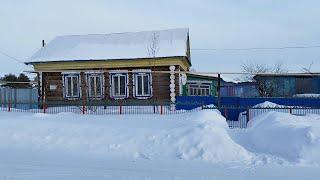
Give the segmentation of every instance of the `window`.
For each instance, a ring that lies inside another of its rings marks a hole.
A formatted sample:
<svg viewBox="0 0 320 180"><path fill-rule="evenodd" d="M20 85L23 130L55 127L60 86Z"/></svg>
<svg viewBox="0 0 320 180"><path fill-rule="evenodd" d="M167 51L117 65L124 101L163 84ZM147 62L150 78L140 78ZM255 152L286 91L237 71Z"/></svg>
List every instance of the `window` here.
<svg viewBox="0 0 320 180"><path fill-rule="evenodd" d="M116 98L126 98L127 96L127 73L117 73L115 74L111 74L111 97Z"/></svg>
<svg viewBox="0 0 320 180"><path fill-rule="evenodd" d="M66 98L79 98L80 96L80 87L79 78L79 74L67 74L69 75L64 75L64 93Z"/></svg>
<svg viewBox="0 0 320 180"><path fill-rule="evenodd" d="M135 88L134 95L135 97L139 97L146 98L151 97L152 92L151 79L151 74L149 73L144 72L140 72L138 73L134 73L134 81Z"/></svg>
<svg viewBox="0 0 320 180"><path fill-rule="evenodd" d="M188 82L188 92L190 96L210 96L211 94L211 82Z"/></svg>
<svg viewBox="0 0 320 180"><path fill-rule="evenodd" d="M102 98L103 96L103 76L100 74L88 74L87 76L88 90L89 98Z"/></svg>

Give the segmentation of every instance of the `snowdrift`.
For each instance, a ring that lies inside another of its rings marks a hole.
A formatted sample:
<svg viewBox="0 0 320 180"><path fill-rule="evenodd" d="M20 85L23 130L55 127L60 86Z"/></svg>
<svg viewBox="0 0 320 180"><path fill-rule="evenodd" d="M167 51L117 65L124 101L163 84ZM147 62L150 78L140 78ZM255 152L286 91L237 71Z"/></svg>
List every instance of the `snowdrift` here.
<svg viewBox="0 0 320 180"><path fill-rule="evenodd" d="M257 164L273 163L280 164L287 163L315 165L320 165L320 116L316 115L298 116L277 112L268 112L253 119L249 122L247 130L229 129L225 119L217 110L203 110L203 111L170 115L106 115L102 116L92 115L83 115L71 113L47 114L0 112L0 149L25 152L41 152L49 155L61 154L85 157L102 157L150 160L181 160L204 161L214 163L234 163Z"/></svg>
<svg viewBox="0 0 320 180"><path fill-rule="evenodd" d="M253 155L231 139L228 133L228 126L225 120L218 111L210 110L205 111L172 115L109 115L105 116L81 115L70 113L61 113L56 115L44 114L22 113L14 113L0 112L0 148L19 150L31 150L36 152L61 153L84 156L112 157L154 160L157 159L177 159L206 161L215 163L242 162L250 162L253 157Z"/></svg>
<svg viewBox="0 0 320 180"><path fill-rule="evenodd" d="M255 118L248 123L248 129L246 132L246 137L248 142L245 146L253 152L260 153L266 153L278 156L286 159L292 162L311 164L320 164L320 116L316 115L297 116L286 113L276 112L269 112Z"/></svg>

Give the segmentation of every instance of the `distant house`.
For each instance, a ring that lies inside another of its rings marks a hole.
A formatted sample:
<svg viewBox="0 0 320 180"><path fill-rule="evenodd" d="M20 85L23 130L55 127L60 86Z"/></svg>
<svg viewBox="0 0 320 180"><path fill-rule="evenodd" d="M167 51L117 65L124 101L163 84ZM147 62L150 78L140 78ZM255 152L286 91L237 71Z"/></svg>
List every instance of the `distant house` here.
<svg viewBox="0 0 320 180"><path fill-rule="evenodd" d="M320 94L320 75L318 74L275 74L271 75L267 74L259 74L261 75L256 75L254 78L258 84L261 95L269 97L291 97L297 94Z"/></svg>
<svg viewBox="0 0 320 180"><path fill-rule="evenodd" d="M239 83L231 82L227 82L223 81L221 87L221 97L259 97L260 95L258 89L258 84L255 82L237 82Z"/></svg>
<svg viewBox="0 0 320 180"><path fill-rule="evenodd" d="M188 71L191 65L189 38L189 33L188 29L171 29L167 30L104 34L78 35L58 36L34 54L26 64L32 65L39 78L39 96L46 99L47 102L71 102L86 100L113 100L142 101L148 100L169 101L175 102L175 95L181 95L183 88L181 81L181 74L175 72L183 72ZM171 71L171 75L168 73L161 72Z"/></svg>
<svg viewBox="0 0 320 180"><path fill-rule="evenodd" d="M217 96L217 93L218 79L216 75L202 74L201 74L194 72L189 72L187 75L187 79L186 83L183 87L183 95L190 96Z"/></svg>

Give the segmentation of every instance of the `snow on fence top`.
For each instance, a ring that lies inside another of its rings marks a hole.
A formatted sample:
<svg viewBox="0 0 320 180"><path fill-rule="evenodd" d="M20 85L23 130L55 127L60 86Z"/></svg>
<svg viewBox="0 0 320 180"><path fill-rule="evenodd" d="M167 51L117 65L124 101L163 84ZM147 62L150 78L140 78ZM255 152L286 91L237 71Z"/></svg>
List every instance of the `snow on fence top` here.
<svg viewBox="0 0 320 180"><path fill-rule="evenodd" d="M92 60L128 59L159 57L187 56L187 51L188 29L184 28L174 29L155 31L128 32L124 33L101 34L79 35L75 35L59 36L54 39L35 53L26 63L56 61Z"/></svg>

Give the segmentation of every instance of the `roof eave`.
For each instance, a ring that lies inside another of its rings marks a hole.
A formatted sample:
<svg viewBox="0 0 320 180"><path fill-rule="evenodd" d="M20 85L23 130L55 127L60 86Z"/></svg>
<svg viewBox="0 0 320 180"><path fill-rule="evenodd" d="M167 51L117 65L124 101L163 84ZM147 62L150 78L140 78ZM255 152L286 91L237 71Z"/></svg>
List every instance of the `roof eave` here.
<svg viewBox="0 0 320 180"><path fill-rule="evenodd" d="M47 60L41 61L34 61L24 62L24 64L29 65L44 63L48 63L65 62L77 62L94 61L117 61L130 60L147 59L155 59L172 58L186 58L187 61L190 66L191 66L191 62L190 62L188 57L186 56L164 56L162 57L155 57L137 58L132 58L114 59L86 59L68 60L56 60L52 61Z"/></svg>

